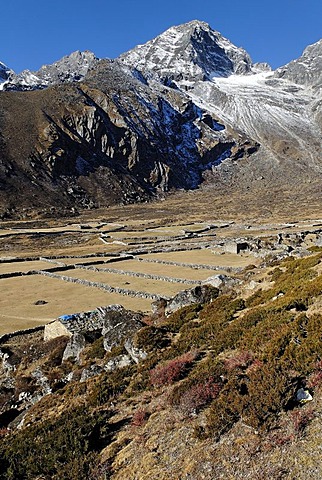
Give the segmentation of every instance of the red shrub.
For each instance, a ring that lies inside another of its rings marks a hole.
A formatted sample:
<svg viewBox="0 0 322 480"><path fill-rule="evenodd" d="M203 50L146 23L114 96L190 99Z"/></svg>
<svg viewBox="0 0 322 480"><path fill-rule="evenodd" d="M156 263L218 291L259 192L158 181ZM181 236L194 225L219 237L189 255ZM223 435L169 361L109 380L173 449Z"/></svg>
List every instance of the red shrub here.
<svg viewBox="0 0 322 480"><path fill-rule="evenodd" d="M144 409L138 409L134 414L132 418L131 425L136 427L143 426L146 422L149 416L148 412Z"/></svg>
<svg viewBox="0 0 322 480"><path fill-rule="evenodd" d="M316 363L314 371L313 371L308 380L307 385L310 388L315 388L321 386L322 382L322 362L321 360Z"/></svg>
<svg viewBox="0 0 322 480"><path fill-rule="evenodd" d="M4 427L5 428L0 428L0 438L3 437L9 433L9 429L8 429Z"/></svg>
<svg viewBox="0 0 322 480"><path fill-rule="evenodd" d="M314 408L308 408L302 410L300 409L294 410L291 415L295 432L298 435L302 434L310 422L314 419L316 415L314 410L312 409Z"/></svg>
<svg viewBox="0 0 322 480"><path fill-rule="evenodd" d="M235 355L229 358L225 359L225 366L228 372L229 371L230 371L237 368L245 368L253 361L254 357L252 353L247 351L240 351Z"/></svg>
<svg viewBox="0 0 322 480"><path fill-rule="evenodd" d="M247 374L253 373L254 372L263 366L263 362L261 360L257 359L255 359L248 367L246 371Z"/></svg>
<svg viewBox="0 0 322 480"><path fill-rule="evenodd" d="M182 412L186 414L197 413L200 409L208 404L215 398L219 395L222 386L219 382L215 382L214 378L211 377L206 381L193 386L189 389L184 392L180 398L179 407Z"/></svg>
<svg viewBox="0 0 322 480"><path fill-rule="evenodd" d="M196 352L189 352L170 361L163 365L159 365L150 371L150 381L153 386L159 387L163 385L169 385L182 378L184 374L194 361L196 357Z"/></svg>

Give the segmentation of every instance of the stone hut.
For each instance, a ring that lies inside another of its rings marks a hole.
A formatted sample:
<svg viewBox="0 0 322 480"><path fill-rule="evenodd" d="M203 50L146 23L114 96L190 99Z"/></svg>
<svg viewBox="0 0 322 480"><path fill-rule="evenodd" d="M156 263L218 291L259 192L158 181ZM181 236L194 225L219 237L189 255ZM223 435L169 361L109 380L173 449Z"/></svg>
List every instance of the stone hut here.
<svg viewBox="0 0 322 480"><path fill-rule="evenodd" d="M45 326L44 333L44 340L46 341L61 336L68 336L70 337L74 334L81 332L92 332L102 329L108 312L119 312L123 311L123 307L120 305L110 305L103 307L99 307L92 311L65 315L59 317Z"/></svg>

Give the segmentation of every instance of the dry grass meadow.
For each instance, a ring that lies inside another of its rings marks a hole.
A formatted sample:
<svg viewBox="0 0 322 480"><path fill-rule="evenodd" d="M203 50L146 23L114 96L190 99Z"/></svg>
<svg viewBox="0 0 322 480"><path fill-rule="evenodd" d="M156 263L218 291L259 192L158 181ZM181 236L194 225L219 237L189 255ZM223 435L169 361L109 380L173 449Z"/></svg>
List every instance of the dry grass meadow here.
<svg viewBox="0 0 322 480"><path fill-rule="evenodd" d="M101 210L85 211L79 217L60 219L31 219L24 221L9 221L0 223L0 274L52 268L58 264L36 260L42 257L56 256L55 262L71 265L100 261L107 262L97 266L168 277L195 280L202 280L219 273L225 273L229 267L242 267L260 263L253 255L223 253L222 249L216 247L216 242L247 235L276 234L286 222L295 223L289 230L297 231L317 224L322 216L322 209L319 203L298 192L272 192L269 196L260 192L243 192L220 195L207 186L200 190L171 194L165 200L148 204L132 205ZM98 306L119 303L128 308L145 311L150 310L150 300L123 295L106 293L96 288L67 282L38 275L0 279L0 333L8 332L44 324L60 315L90 310ZM183 284L142 278L119 274L71 268L68 272L59 273L86 280L102 282L112 286L169 296L189 287ZM154 260L188 264L192 266L169 265L128 259L109 263L112 255L133 253L144 260ZM208 265L219 270L193 268L194 264ZM22 262L10 262L13 257L27 260ZM197 232L191 238L185 237L188 232ZM47 301L44 305L34 305L39 300ZM208 227L212 229L197 234ZM154 252L155 248L165 251Z"/></svg>

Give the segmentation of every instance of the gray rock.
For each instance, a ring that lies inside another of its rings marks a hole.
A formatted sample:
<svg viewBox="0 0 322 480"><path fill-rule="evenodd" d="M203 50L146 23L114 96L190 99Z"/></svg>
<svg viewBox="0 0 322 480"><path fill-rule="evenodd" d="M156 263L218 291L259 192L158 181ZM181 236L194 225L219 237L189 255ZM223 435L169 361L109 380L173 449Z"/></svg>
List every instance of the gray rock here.
<svg viewBox="0 0 322 480"><path fill-rule="evenodd" d="M90 367L83 370L81 375L80 382L84 382L90 378L91 378L100 374L103 370L103 368L97 365L91 365Z"/></svg>
<svg viewBox="0 0 322 480"><path fill-rule="evenodd" d="M165 310L165 314L169 315L174 312L181 308L197 303L207 303L216 298L217 298L219 292L218 288L207 285L202 285L189 290L185 290L177 294L173 299L168 302Z"/></svg>
<svg viewBox="0 0 322 480"><path fill-rule="evenodd" d="M84 348L86 343L84 335L80 333L74 333L70 339L64 351L63 356L63 361L70 360L77 360L78 362L80 354Z"/></svg>
<svg viewBox="0 0 322 480"><path fill-rule="evenodd" d="M220 274L219 274L207 278L203 283L206 284L219 288L223 286L223 285L228 286L232 286L237 283L237 280L230 277L226 275Z"/></svg>
<svg viewBox="0 0 322 480"><path fill-rule="evenodd" d="M52 391L47 377L45 376L40 367L39 367L33 371L31 375L32 377L36 379L36 384L41 387L41 393L37 391L37 395L46 395L51 393Z"/></svg>
<svg viewBox="0 0 322 480"><path fill-rule="evenodd" d="M145 360L147 358L147 354L145 351L134 346L132 339L128 339L125 343L124 346L126 350L132 359L135 363L139 363L141 360Z"/></svg>
<svg viewBox="0 0 322 480"><path fill-rule="evenodd" d="M104 335L104 349L107 351L111 351L114 346L121 345L124 341L133 336L135 332L144 326L144 323L142 321L143 315L124 309L120 311L112 311L107 313L105 317L102 332L103 337Z"/></svg>
<svg viewBox="0 0 322 480"><path fill-rule="evenodd" d="M299 403L304 404L313 400L313 398L309 391L305 389L301 388L297 391L296 395L296 399Z"/></svg>
<svg viewBox="0 0 322 480"><path fill-rule="evenodd" d="M113 358L108 361L104 367L105 371L109 372L113 371L118 368L122 368L130 365L133 363L130 356L128 355L121 355Z"/></svg>

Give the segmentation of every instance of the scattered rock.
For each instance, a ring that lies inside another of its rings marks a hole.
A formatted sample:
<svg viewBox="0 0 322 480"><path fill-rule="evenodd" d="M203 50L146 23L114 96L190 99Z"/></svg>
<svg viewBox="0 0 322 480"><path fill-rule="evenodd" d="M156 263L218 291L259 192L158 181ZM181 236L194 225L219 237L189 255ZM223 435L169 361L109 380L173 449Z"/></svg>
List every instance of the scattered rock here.
<svg viewBox="0 0 322 480"><path fill-rule="evenodd" d="M43 300L38 300L33 304L36 305L44 305L48 303L47 301Z"/></svg>
<svg viewBox="0 0 322 480"><path fill-rule="evenodd" d="M81 375L80 382L84 382L88 379L92 377L100 374L103 370L99 365L92 365L88 368L83 370Z"/></svg>
<svg viewBox="0 0 322 480"><path fill-rule="evenodd" d="M79 358L80 354L84 348L86 343L84 335L81 333L74 333L70 339L64 351L63 356L63 361L70 360L70 359L79 361Z"/></svg>
<svg viewBox="0 0 322 480"><path fill-rule="evenodd" d="M192 289L182 291L177 294L172 300L168 301L165 310L165 314L169 315L174 312L181 308L197 303L201 303L202 304L210 302L218 296L219 292L218 288L210 285L200 285L202 286L197 286Z"/></svg>
<svg viewBox="0 0 322 480"><path fill-rule="evenodd" d="M146 359L147 355L145 351L134 346L133 343L132 339L128 339L125 343L124 346L126 350L132 359L135 363L139 363L139 361L144 360Z"/></svg>
<svg viewBox="0 0 322 480"><path fill-rule="evenodd" d="M118 368L122 368L128 366L132 364L132 361L129 355L119 355L109 360L105 366L104 365L104 370L108 372L114 371L114 370Z"/></svg>
<svg viewBox="0 0 322 480"><path fill-rule="evenodd" d="M226 275L220 274L209 277L202 283L206 284L219 288L223 286L223 285L228 286L232 286L237 283L237 280L230 277Z"/></svg>
<svg viewBox="0 0 322 480"><path fill-rule="evenodd" d="M313 400L313 398L309 391L306 389L301 388L297 391L296 395L296 399L300 404L304 404L309 402Z"/></svg>
<svg viewBox="0 0 322 480"><path fill-rule="evenodd" d="M133 336L135 332L144 326L142 320L144 315L123 309L120 311L111 311L106 314L102 331L102 335L104 336L104 349L110 352L112 348L121 344Z"/></svg>

